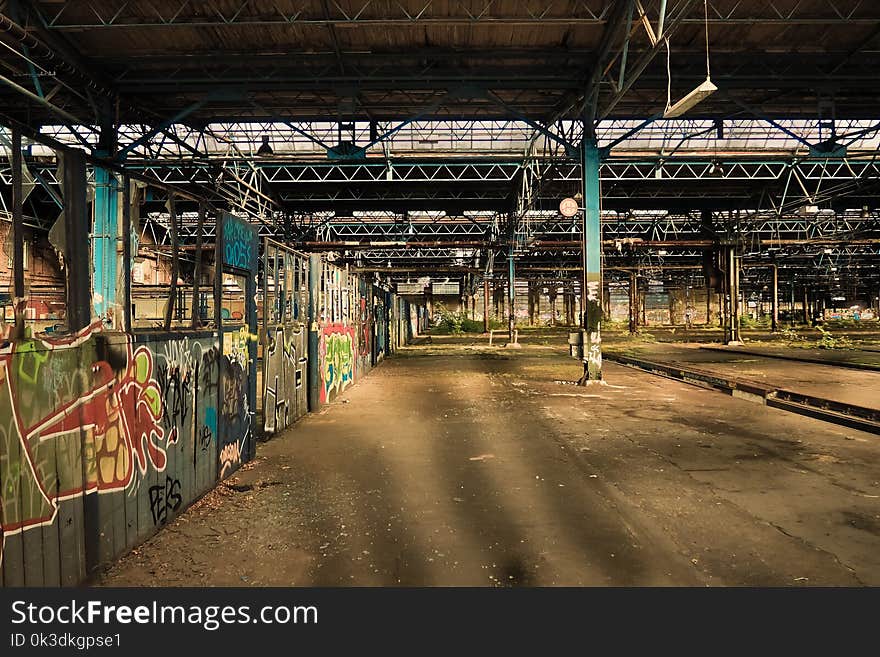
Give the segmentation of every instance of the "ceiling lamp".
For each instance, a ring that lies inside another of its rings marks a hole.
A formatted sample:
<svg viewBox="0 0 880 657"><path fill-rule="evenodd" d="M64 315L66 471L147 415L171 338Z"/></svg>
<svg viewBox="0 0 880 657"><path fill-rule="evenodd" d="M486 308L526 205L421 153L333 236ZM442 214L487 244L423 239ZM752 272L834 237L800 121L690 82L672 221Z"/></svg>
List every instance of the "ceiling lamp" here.
<svg viewBox="0 0 880 657"><path fill-rule="evenodd" d="M667 54L667 66L668 84L667 105L663 115L665 119L677 118L690 110L706 98L714 93L718 88L710 79L709 52L708 17L708 7L707 0L704 0L705 19L706 55L707 75L705 81L674 104L671 103L671 74L669 42L666 38Z"/></svg>
<svg viewBox="0 0 880 657"><path fill-rule="evenodd" d="M262 156L266 156L273 155L274 151L269 143L269 135L262 135L262 142L261 146L257 149L257 155Z"/></svg>
<svg viewBox="0 0 880 657"><path fill-rule="evenodd" d="M707 79L683 98L667 108L664 114L664 119L669 119L679 117L691 109L713 93L719 88L707 77Z"/></svg>
<svg viewBox="0 0 880 657"><path fill-rule="evenodd" d="M713 159L711 163L708 171L709 175L722 177L726 174L722 163L718 160Z"/></svg>

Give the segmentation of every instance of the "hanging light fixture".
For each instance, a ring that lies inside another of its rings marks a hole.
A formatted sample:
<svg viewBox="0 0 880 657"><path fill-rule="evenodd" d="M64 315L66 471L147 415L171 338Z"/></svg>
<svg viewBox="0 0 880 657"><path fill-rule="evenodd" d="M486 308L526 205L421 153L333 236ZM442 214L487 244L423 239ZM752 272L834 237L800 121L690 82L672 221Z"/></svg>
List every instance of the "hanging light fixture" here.
<svg viewBox="0 0 880 657"><path fill-rule="evenodd" d="M669 40L666 38L667 54L667 65L668 85L667 104L664 114L665 119L675 118L681 116L718 90L717 86L711 81L710 74L708 22L708 2L704 0L705 22L707 75L705 81L674 104L671 103L671 72Z"/></svg>
<svg viewBox="0 0 880 657"><path fill-rule="evenodd" d="M262 135L262 142L261 146L257 149L257 155L262 156L266 156L275 154L269 142L269 135Z"/></svg>

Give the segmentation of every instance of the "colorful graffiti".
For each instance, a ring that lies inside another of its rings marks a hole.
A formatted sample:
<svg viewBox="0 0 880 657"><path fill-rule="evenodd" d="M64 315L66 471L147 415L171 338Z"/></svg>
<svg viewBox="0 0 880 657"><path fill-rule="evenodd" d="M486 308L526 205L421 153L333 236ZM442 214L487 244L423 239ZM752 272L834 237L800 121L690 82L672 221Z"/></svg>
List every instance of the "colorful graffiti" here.
<svg viewBox="0 0 880 657"><path fill-rule="evenodd" d="M220 465L221 463L220 478L222 479L236 469L242 463L242 442L233 442L228 444L223 447L220 453Z"/></svg>
<svg viewBox="0 0 880 657"><path fill-rule="evenodd" d="M270 434L283 429L307 411L306 393L304 384L306 364L305 351L305 331L302 325L295 326L277 326L267 332L267 342L264 355L264 393L263 400L264 430Z"/></svg>
<svg viewBox="0 0 880 657"><path fill-rule="evenodd" d="M256 228L244 220L232 215L225 215L223 225L224 264L242 269L254 269L259 245L257 232Z"/></svg>
<svg viewBox="0 0 880 657"><path fill-rule="evenodd" d="M252 346L258 339L258 335L250 333L246 326L237 330L224 333L223 349L224 355L221 361L221 385L218 391L218 416L221 424L216 432L217 438L217 449L221 452L235 445L243 457L235 462L224 463L222 459L218 459L217 477L222 477L232 472L248 455L248 451L253 444L252 435L252 410L249 396L250 376L255 370L254 360L250 352Z"/></svg>
<svg viewBox="0 0 880 657"><path fill-rule="evenodd" d="M0 417L9 418L0 443L0 464L4 465L0 520L3 543L8 535L54 522L59 502L87 493L126 490L133 482L135 464L142 475L150 467L162 472L167 465L166 448L174 442L160 422L164 410L160 389L155 379L153 357L148 349L125 342L123 355L109 353L109 360L97 360L91 335L101 327L99 322L69 338L57 340L29 339L14 343L0 353ZM70 467L48 467L60 456ZM83 358L92 365L82 368Z"/></svg>
<svg viewBox="0 0 880 657"><path fill-rule="evenodd" d="M31 338L8 343L0 350L0 568L7 585L79 583L88 571L143 540L215 484L220 470L226 476L250 456L251 434L247 376L240 363L220 354L215 336L192 339L174 336L106 334L98 322L84 330L65 338Z"/></svg>
<svg viewBox="0 0 880 657"><path fill-rule="evenodd" d="M371 314L369 310L368 301L364 296L360 296L359 301L359 329L358 352L361 356L370 356L371 342L370 338L372 332L371 328L372 320ZM362 295L365 293L362 291Z"/></svg>
<svg viewBox="0 0 880 657"><path fill-rule="evenodd" d="M319 341L319 356L321 385L319 391L321 404L329 401L353 382L355 374L356 336L353 328L339 324L331 324L323 328Z"/></svg>
<svg viewBox="0 0 880 657"><path fill-rule="evenodd" d="M246 370L249 359L249 343L258 341L259 335L250 333L246 326L242 326L240 329L224 333L224 341L223 346L224 356L237 363Z"/></svg>

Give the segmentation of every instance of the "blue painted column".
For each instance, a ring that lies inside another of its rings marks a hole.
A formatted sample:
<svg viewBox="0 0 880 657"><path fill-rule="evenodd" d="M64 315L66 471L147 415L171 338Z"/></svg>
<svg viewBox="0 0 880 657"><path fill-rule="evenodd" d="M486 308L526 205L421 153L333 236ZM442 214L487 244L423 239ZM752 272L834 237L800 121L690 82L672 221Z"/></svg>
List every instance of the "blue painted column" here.
<svg viewBox="0 0 880 657"><path fill-rule="evenodd" d="M584 331L584 374L578 384L584 385L589 381L598 381L602 379L601 325L602 311L602 281L601 258L602 254L601 231L601 196L599 172L600 154L595 137L585 136L582 146L583 208L582 245L582 294L585 294L584 313L581 324Z"/></svg>
<svg viewBox="0 0 880 657"><path fill-rule="evenodd" d="M92 301L95 314L106 320L113 320L113 325L121 327L121 319L117 302L118 266L119 255L117 251L118 235L118 184L111 172L101 167L95 167L95 190L93 236L93 286Z"/></svg>
<svg viewBox="0 0 880 657"><path fill-rule="evenodd" d="M319 356L318 352L319 344L320 295L320 281L322 264L320 254L310 254L309 259L308 282L309 289L308 304L308 343L307 348L308 352L307 371L307 399L309 411L317 411L319 407Z"/></svg>
<svg viewBox="0 0 880 657"><path fill-rule="evenodd" d="M515 227L513 215L511 215L510 221L511 225L508 258L508 343L513 345L516 322L515 291Z"/></svg>

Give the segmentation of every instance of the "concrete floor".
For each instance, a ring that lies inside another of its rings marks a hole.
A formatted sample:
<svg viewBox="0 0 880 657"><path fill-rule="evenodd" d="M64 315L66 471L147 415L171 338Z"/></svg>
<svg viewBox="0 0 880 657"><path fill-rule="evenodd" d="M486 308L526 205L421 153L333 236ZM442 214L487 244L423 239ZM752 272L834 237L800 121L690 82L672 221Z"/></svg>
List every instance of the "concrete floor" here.
<svg viewBox="0 0 880 657"><path fill-rule="evenodd" d="M97 579L103 585L486 585L879 585L880 577L880 444L877 437L607 363L607 385L579 388L572 384L582 367L564 354L564 345L532 343L519 350L489 348L481 338L438 338L407 349L372 372L337 402L258 448L258 459Z"/></svg>

